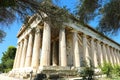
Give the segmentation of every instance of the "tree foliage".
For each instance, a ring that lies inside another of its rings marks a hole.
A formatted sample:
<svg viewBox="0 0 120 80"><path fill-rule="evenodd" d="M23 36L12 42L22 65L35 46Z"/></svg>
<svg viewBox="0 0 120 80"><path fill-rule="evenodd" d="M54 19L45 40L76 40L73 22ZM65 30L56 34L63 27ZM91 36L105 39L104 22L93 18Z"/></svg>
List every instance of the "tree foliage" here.
<svg viewBox="0 0 120 80"><path fill-rule="evenodd" d="M99 1L100 0L79 0L79 5L77 6L77 10L78 10L76 14L79 16L79 20L84 23L87 23L95 17L96 13L95 14L96 9L100 6Z"/></svg>
<svg viewBox="0 0 120 80"><path fill-rule="evenodd" d="M8 51L3 52L3 54L0 65L0 71L5 72L7 72L12 69L15 56L16 50L16 48L12 46L9 46L7 50Z"/></svg>
<svg viewBox="0 0 120 80"><path fill-rule="evenodd" d="M120 0L110 0L110 2L108 3L103 7L101 12L102 16L102 17L99 24L99 29L98 30L104 33L110 34L111 32L112 34L119 31L120 27Z"/></svg>
<svg viewBox="0 0 120 80"><path fill-rule="evenodd" d="M0 30L0 44L3 40L3 39L6 35L6 33L2 30Z"/></svg>
<svg viewBox="0 0 120 80"><path fill-rule="evenodd" d="M54 4L58 1L58 4L60 0L1 0L0 3L0 23L10 24L10 23L14 22L15 19L18 18L23 21L24 21L27 15L31 15L35 13L39 13L37 14L41 15L42 19L43 20L45 21L48 20L51 21L52 25L52 27L61 27L61 24L64 22L68 21L69 16L68 15L70 14L66 8L62 8L58 5ZM75 17L78 17L79 22L81 23L88 24L89 22L89 21L93 20L96 16L101 15L98 27L97 29L101 32L105 34L108 33L112 34L116 32L120 29L120 0L107 0L109 1L101 0L78 0L78 4L75 4L77 9L75 12L76 12ZM47 16L47 20L44 16L43 18L42 15L42 13L46 13L48 17Z"/></svg>
<svg viewBox="0 0 120 80"><path fill-rule="evenodd" d="M100 66L102 73L107 75L107 77L111 77L113 69L112 64L111 63L107 63L105 61L101 67Z"/></svg>

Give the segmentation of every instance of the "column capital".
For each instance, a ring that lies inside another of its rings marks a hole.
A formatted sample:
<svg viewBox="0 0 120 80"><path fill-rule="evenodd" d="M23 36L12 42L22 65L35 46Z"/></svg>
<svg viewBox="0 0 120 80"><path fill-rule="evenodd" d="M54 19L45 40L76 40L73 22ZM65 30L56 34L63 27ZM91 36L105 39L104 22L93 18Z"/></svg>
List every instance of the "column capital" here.
<svg viewBox="0 0 120 80"><path fill-rule="evenodd" d="M84 39L85 38L88 36L85 34L82 35Z"/></svg>
<svg viewBox="0 0 120 80"><path fill-rule="evenodd" d="M97 40L97 43L101 44L101 41L99 40Z"/></svg>

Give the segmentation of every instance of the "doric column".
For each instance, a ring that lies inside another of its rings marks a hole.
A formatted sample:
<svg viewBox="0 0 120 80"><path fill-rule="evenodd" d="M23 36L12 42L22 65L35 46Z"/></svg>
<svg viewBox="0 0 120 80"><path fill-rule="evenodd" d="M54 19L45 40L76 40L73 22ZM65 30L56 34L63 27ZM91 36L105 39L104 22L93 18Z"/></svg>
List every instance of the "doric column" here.
<svg viewBox="0 0 120 80"><path fill-rule="evenodd" d="M90 65L90 59L89 61L90 58L88 50L87 37L84 33L83 35L83 49L84 59L87 63L89 67Z"/></svg>
<svg viewBox="0 0 120 80"><path fill-rule="evenodd" d="M92 59L91 57L92 63L94 66L94 67L98 67L98 66L97 53L96 49L95 42L93 38L91 38L91 55Z"/></svg>
<svg viewBox="0 0 120 80"><path fill-rule="evenodd" d="M114 65L114 62L112 52L112 47L109 47L110 55L110 60L112 65Z"/></svg>
<svg viewBox="0 0 120 80"><path fill-rule="evenodd" d="M52 47L52 64L53 66L57 66L58 62L57 60L58 58L56 48L56 42L53 42Z"/></svg>
<svg viewBox="0 0 120 80"><path fill-rule="evenodd" d="M59 36L59 62L60 66L67 66L67 61L66 48L66 42L65 29L62 28L60 31Z"/></svg>
<svg viewBox="0 0 120 80"><path fill-rule="evenodd" d="M103 59L103 63L107 61L106 60L104 52L105 52L104 49L104 43L102 41L101 45L102 55Z"/></svg>
<svg viewBox="0 0 120 80"><path fill-rule="evenodd" d="M108 57L106 49L106 46L103 42L103 52L105 60L105 62L109 63L108 62Z"/></svg>
<svg viewBox="0 0 120 80"><path fill-rule="evenodd" d="M80 67L80 58L79 47L78 40L78 36L77 32L74 32L73 37L73 43L74 47L73 45L74 51L74 59L75 67Z"/></svg>
<svg viewBox="0 0 120 80"><path fill-rule="evenodd" d="M117 59L118 65L120 65L120 61L119 58L120 60L119 51L118 49L116 53L117 53Z"/></svg>
<svg viewBox="0 0 120 80"><path fill-rule="evenodd" d="M40 61L40 55L41 41L41 36L40 29L38 28L36 28L35 32L35 36L33 49L32 62L32 66L35 70L36 69L39 67Z"/></svg>
<svg viewBox="0 0 120 80"><path fill-rule="evenodd" d="M25 63L26 54L28 42L27 38L25 38L24 40L23 51L22 49L21 61L20 66L21 68L24 67Z"/></svg>
<svg viewBox="0 0 120 80"><path fill-rule="evenodd" d="M117 53L117 49L114 50L115 56L116 64L118 64L118 58Z"/></svg>
<svg viewBox="0 0 120 80"><path fill-rule="evenodd" d="M97 48L100 60L100 62L101 64L99 65L103 65L103 55L101 47L101 42L99 41L97 41L97 47L99 48Z"/></svg>
<svg viewBox="0 0 120 80"><path fill-rule="evenodd" d="M17 68L20 68L21 57L22 53L23 46L23 42L21 40L20 45L20 49L17 59L18 57L17 64Z"/></svg>
<svg viewBox="0 0 120 80"><path fill-rule="evenodd" d="M49 23L45 23L44 21L44 27L43 34L42 47L42 51L40 61L40 66L49 66L50 64L50 54L51 40L51 33L50 24Z"/></svg>
<svg viewBox="0 0 120 80"><path fill-rule="evenodd" d="M117 63L115 54L116 52L115 53L115 48L113 48L113 52L114 62L115 66L116 64Z"/></svg>
<svg viewBox="0 0 120 80"><path fill-rule="evenodd" d="M111 55L113 63L113 65L115 65L115 61L113 49L111 46Z"/></svg>
<svg viewBox="0 0 120 80"><path fill-rule="evenodd" d="M16 53L14 61L13 69L16 68L17 64L17 62L19 55L20 45L18 43Z"/></svg>
<svg viewBox="0 0 120 80"><path fill-rule="evenodd" d="M108 44L106 47L107 49L108 61L109 63L113 64L112 61L112 60L111 56L110 51Z"/></svg>
<svg viewBox="0 0 120 80"><path fill-rule="evenodd" d="M118 57L119 61L119 66L120 64L120 51L118 49L118 55L119 59Z"/></svg>
<svg viewBox="0 0 120 80"><path fill-rule="evenodd" d="M31 32L28 36L29 38L28 45L26 58L25 63L25 67L31 67L32 54L33 48L33 41L34 43L33 38L33 34Z"/></svg>

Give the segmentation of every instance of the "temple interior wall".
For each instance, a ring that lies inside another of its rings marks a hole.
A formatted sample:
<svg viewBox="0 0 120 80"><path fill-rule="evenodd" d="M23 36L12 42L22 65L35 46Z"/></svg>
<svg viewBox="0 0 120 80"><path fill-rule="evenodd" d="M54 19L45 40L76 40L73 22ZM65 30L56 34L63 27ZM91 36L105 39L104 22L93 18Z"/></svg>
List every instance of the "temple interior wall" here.
<svg viewBox="0 0 120 80"><path fill-rule="evenodd" d="M71 33L69 33L66 38L66 47L67 53L66 51L67 55L67 65L69 66L73 66L74 64L74 58L73 45L73 34Z"/></svg>

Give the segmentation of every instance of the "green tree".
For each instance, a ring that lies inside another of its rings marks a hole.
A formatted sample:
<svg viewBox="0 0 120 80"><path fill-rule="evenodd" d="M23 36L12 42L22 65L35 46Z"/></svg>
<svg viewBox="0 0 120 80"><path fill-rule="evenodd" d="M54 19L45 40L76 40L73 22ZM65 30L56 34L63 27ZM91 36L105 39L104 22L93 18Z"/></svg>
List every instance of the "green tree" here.
<svg viewBox="0 0 120 80"><path fill-rule="evenodd" d="M0 71L5 72L7 72L12 69L14 61L16 50L16 48L12 46L9 46L7 50L8 51L3 52L3 55L1 61L0 67Z"/></svg>

